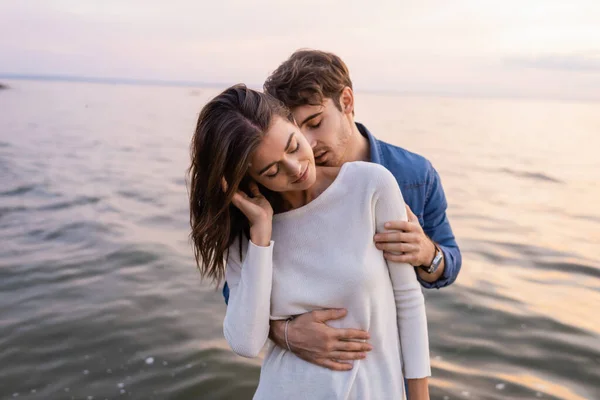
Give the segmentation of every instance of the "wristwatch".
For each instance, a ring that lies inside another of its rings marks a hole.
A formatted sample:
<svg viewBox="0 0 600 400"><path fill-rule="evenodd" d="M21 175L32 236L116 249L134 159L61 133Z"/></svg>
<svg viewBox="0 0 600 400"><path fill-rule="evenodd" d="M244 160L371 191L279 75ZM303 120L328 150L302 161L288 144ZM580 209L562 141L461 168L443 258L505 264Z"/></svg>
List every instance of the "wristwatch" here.
<svg viewBox="0 0 600 400"><path fill-rule="evenodd" d="M432 262L430 266L420 265L422 266L418 266L427 273L430 274L435 273L439 267L443 259L443 254L439 247L434 243L434 244L436 251L435 255Z"/></svg>

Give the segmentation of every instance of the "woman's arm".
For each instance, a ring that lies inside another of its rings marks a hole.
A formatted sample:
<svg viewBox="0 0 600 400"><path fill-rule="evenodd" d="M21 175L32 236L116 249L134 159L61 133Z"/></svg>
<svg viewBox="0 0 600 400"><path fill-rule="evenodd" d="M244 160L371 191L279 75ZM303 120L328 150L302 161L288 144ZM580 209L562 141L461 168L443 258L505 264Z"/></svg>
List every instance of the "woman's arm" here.
<svg viewBox="0 0 600 400"><path fill-rule="evenodd" d="M388 267L393 289L397 314L397 322L400 338L404 374L408 381L409 388L414 392L410 394L410 399L428 399L427 377L431 375L430 366L428 333L423 294L414 269L410 264L386 260ZM382 168L377 176L377 186L374 197L375 218L377 232L385 232L384 225L386 221L407 220L405 204L396 180L390 172Z"/></svg>
<svg viewBox="0 0 600 400"><path fill-rule="evenodd" d="M272 253L274 244L271 240L267 247L256 245L250 240L242 263L239 259L239 243L235 243L230 247L225 275L229 285L229 301L223 327L225 338L234 352L241 356L251 358L257 357L267 339L269 331L270 307L270 302L272 283Z"/></svg>
<svg viewBox="0 0 600 400"><path fill-rule="evenodd" d="M225 277L229 284L229 301L224 322L224 335L234 352L242 356L252 358L257 356L267 340L269 329L271 288L273 267L272 263L273 251L273 242L271 242L273 209L268 201L260 192L256 183L252 182L250 186L252 197L239 190L234 194L232 202L248 218L250 226L250 239L243 263L239 258L239 242L235 242L229 249ZM227 191L227 182L223 179L223 190Z"/></svg>

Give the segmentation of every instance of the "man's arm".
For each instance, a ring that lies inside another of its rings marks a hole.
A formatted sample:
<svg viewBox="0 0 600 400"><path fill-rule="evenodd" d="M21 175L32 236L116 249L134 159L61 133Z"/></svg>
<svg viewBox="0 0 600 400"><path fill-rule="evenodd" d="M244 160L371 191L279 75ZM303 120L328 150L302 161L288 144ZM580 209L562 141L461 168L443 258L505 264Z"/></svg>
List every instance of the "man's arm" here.
<svg viewBox="0 0 600 400"><path fill-rule="evenodd" d="M419 273L418 276L422 285L427 288L441 288L452 284L456 279L460 270L462 262L462 258L448 219L446 214L447 202L439 175L430 163L428 194L426 198L423 218L424 222L423 230L431 240L438 245L443 254L443 268L440 264L441 274L434 280L427 279L427 274L421 270L423 274Z"/></svg>
<svg viewBox="0 0 600 400"><path fill-rule="evenodd" d="M435 273L429 274L417 267L417 274L420 284L427 288L439 288L447 286L454 282L460 270L462 259L446 214L447 204L439 176L430 163L427 179L427 190L424 207L424 227L420 225L417 218L407 206L408 221L391 221L385 224L385 228L390 231L375 235L376 244L379 249L384 251L384 257L390 261L409 263L416 267L423 265L430 265L435 255L435 242L443 254L443 260Z"/></svg>
<svg viewBox="0 0 600 400"><path fill-rule="evenodd" d="M327 368L338 371L344 371L352 369L352 364L348 361L364 359L367 353L373 349L371 345L365 342L356 342L356 340L367 341L370 337L367 331L352 329L339 329L330 327L325 323L330 320L342 319L348 312L343 309L327 309L325 310L318 310L300 315L290 322L288 326L288 342L292 352L305 361ZM271 320L269 338L280 348L287 349L285 338L285 320ZM229 300L229 287L226 281L223 290L223 295L227 305Z"/></svg>
<svg viewBox="0 0 600 400"><path fill-rule="evenodd" d="M341 309L327 309L325 310L318 310L300 315L290 322L288 326L288 341L292 352L305 361L327 368L338 371L346 371L352 369L352 364L348 361L363 359L368 352L372 350L372 346L365 342L356 342L356 340L367 341L370 337L367 331L352 329L339 329L330 327L325 323L330 320L342 319L348 311ZM287 349L285 338L285 320L272 320L270 324L269 338L280 348ZM223 294L226 304L228 304L230 290L226 281L223 288Z"/></svg>
<svg viewBox="0 0 600 400"><path fill-rule="evenodd" d="M288 342L293 353L305 361L336 371L346 371L352 369L352 360L364 359L368 352L372 350L372 346L365 342L356 342L369 340L370 336L368 332L361 330L332 328L325 323L330 320L342 319L348 312L344 309L326 309L324 310L317 310L297 316L288 325ZM283 349L287 349L287 344L285 340L285 321L271 321L269 337L274 343Z"/></svg>

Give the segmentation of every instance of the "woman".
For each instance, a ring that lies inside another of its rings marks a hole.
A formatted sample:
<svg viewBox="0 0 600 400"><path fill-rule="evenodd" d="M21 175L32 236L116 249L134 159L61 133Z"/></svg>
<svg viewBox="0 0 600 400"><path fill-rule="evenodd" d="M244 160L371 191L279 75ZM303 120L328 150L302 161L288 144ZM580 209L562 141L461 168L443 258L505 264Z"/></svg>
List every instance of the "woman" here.
<svg viewBox="0 0 600 400"><path fill-rule="evenodd" d="M316 168L311 148L293 121L290 112L274 98L239 85L228 89L208 103L201 111L191 147L190 217L196 260L202 275L219 282L225 277L231 290L224 325L224 334L232 349L241 356L256 357L268 339L270 319L286 319L320 308L345 308L349 311L345 319L330 322L337 327L356 328L368 331L373 349L368 356L356 361L351 371L333 371L305 362L287 350L270 343L254 399L405 399L403 377L407 378L410 400L429 399L427 378L430 374L427 329L423 295L411 265L387 262L372 240L374 233L382 231L385 221L407 219L404 203L395 178L383 167L367 162L346 163L340 168Z"/></svg>

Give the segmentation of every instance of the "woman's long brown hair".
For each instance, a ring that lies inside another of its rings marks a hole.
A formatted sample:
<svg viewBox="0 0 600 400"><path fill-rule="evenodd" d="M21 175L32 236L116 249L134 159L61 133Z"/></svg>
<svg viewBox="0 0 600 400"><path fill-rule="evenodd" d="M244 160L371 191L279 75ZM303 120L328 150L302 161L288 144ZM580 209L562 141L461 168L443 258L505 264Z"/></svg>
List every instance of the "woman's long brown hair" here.
<svg viewBox="0 0 600 400"><path fill-rule="evenodd" d="M274 117L278 116L292 121L291 113L279 101L268 95L249 89L244 85L240 84L227 89L209 102L201 110L191 144L191 165L188 171L189 187L191 236L196 262L203 278L208 278L218 284L223 280L228 249L236 239L244 234L249 238L249 224L247 219L232 203L233 194L240 188L244 188L243 180L246 176L251 156L270 126ZM227 181L228 187L226 193L222 189L222 177ZM265 193L265 189L261 187L263 193L269 200L275 197L273 193Z"/></svg>

